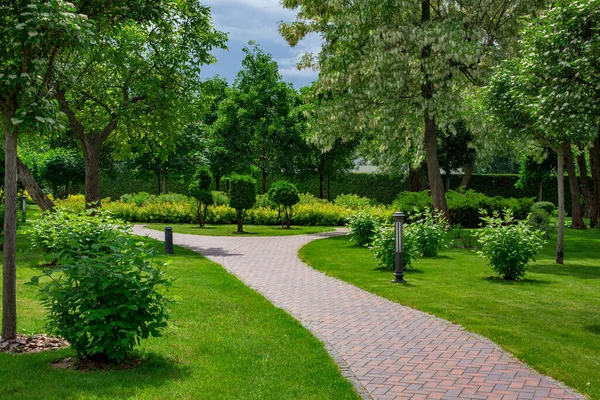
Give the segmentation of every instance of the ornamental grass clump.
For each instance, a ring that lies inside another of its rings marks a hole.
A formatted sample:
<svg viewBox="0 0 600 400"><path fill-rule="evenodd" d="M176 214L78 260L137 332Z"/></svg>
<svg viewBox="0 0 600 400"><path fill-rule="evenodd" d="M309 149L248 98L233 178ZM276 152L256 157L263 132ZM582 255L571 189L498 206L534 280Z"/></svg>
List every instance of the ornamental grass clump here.
<svg viewBox="0 0 600 400"><path fill-rule="evenodd" d="M481 218L485 224L477 235L481 248L477 253L487 261L495 272L502 276L506 280L517 280L525 276L527 264L533 261L545 242L543 238L544 233L531 227L527 221L518 221L514 218L511 210L506 209L501 217L497 211L490 217L483 214Z"/></svg>
<svg viewBox="0 0 600 400"><path fill-rule="evenodd" d="M87 214L67 216L63 213L57 217L47 216L42 226L52 234L52 238L65 247L67 251L55 246L49 247L46 241L36 236L36 245L46 249L55 262L40 275L32 278L31 283L40 287L42 301L48 312L47 323L50 330L68 341L77 354L78 359L103 362L122 363L132 357L135 346L140 345L142 339L161 335L161 330L167 326L168 312L168 301L164 294L172 282L164 273L165 262L157 257L157 247L147 240L130 233L130 227L101 213L94 215ZM100 227L98 232L86 238L71 234L69 230L84 235L93 232L95 227ZM55 225L55 229L49 229L49 225ZM112 225L114 229L107 229Z"/></svg>

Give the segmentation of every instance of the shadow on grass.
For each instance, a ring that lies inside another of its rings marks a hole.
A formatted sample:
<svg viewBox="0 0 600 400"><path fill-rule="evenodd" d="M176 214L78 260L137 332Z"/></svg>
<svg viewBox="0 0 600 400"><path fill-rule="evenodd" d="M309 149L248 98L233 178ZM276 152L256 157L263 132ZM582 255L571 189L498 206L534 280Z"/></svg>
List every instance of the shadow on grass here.
<svg viewBox="0 0 600 400"><path fill-rule="evenodd" d="M600 325L587 325L589 326L584 326L584 329L594 334L599 335L600 335Z"/></svg>
<svg viewBox="0 0 600 400"><path fill-rule="evenodd" d="M569 276L584 279L600 279L600 266L591 266L567 264L568 265L548 264L536 265L529 268L531 272L542 274L547 274L559 276Z"/></svg>
<svg viewBox="0 0 600 400"><path fill-rule="evenodd" d="M497 284L510 285L549 285L553 282L543 280L533 279L528 278L516 280L506 280L499 276L489 276L481 279L484 281L493 283Z"/></svg>

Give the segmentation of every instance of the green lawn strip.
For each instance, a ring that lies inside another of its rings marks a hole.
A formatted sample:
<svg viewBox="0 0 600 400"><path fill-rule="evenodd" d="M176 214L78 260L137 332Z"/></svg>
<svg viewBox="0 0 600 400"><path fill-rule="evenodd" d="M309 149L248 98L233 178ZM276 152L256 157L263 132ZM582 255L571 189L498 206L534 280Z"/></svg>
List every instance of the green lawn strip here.
<svg viewBox="0 0 600 400"><path fill-rule="evenodd" d="M191 234L209 236L285 236L329 232L335 229L331 227L311 226L294 226L289 229L278 226L248 225L244 225L245 234L239 234L235 233L237 229L237 225L208 225L204 228L200 228L198 225L188 224L142 224L150 229L163 231L166 226L172 226L174 233Z"/></svg>
<svg viewBox="0 0 600 400"><path fill-rule="evenodd" d="M407 286L390 284L392 272L379 270L371 252L366 248L357 247L344 236L312 242L300 250L300 258L314 268L393 301L424 311L464 326L467 330L486 336L540 372L552 376L594 399L600 399L600 232L596 230L580 231L566 229L565 265L555 265L555 239L546 245L536 263L532 264L524 282L508 282L496 277L490 267L471 250L448 248L441 252L439 258L420 259L406 275Z"/></svg>
<svg viewBox="0 0 600 400"><path fill-rule="evenodd" d="M70 349L29 355L16 355L0 354L0 399L114 399L118 398L161 399L359 399L352 385L342 376L339 369L318 340L290 316L247 287L216 264L189 250L178 248L168 267L168 274L177 280L170 294L178 302L172 306L171 326L165 337L148 339L140 349L148 361L137 369L99 372L82 372L56 369L50 366L51 361L74 355ZM40 253L29 252L18 256L18 287L19 331L25 333L44 332L44 311L37 297L37 288L23 284L40 271L35 265L43 259ZM19 238L19 248L28 247L22 233Z"/></svg>

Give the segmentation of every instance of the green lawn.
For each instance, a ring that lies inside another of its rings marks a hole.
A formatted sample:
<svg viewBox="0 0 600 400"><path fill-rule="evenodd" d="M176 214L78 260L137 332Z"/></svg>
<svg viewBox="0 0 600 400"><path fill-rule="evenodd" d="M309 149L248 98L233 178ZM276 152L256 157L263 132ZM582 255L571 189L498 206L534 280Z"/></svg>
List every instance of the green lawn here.
<svg viewBox="0 0 600 400"><path fill-rule="evenodd" d="M244 225L244 236L285 236L307 234L329 232L335 229L331 227L307 226L293 226L289 229L278 226L248 225ZM210 236L238 236L237 232L237 225L208 225L204 228L200 228L198 225L188 224L142 224L148 228L163 231L166 226L171 226L176 233L201 235Z"/></svg>
<svg viewBox="0 0 600 400"><path fill-rule="evenodd" d="M392 272L379 270L370 250L356 246L345 237L326 239L310 243L300 251L301 258L310 265L321 271L391 300L444 318L491 339L537 370L563 382L594 399L600 399L600 230L578 231L566 228L565 264L561 266L554 264L555 241L546 245L537 262L532 265L524 281L508 282L496 277L490 267L472 251L451 247L441 252L439 258L419 260L405 278L409 283L405 285L391 284Z"/></svg>
<svg viewBox="0 0 600 400"><path fill-rule="evenodd" d="M73 354L70 349L31 355L16 355L0 354L0 399L164 399L359 399L352 385L345 379L320 342L290 316L247 287L219 266L188 250L177 248L177 255L171 257L168 273L177 280L170 294L178 301L172 308L171 326L166 336L145 341L141 350L148 361L137 369L90 373L67 370L58 370L50 366L50 362ZM19 254L18 279L19 331L24 333L43 332L43 310L36 298L38 289L23 284L40 270L34 265L42 259L38 252ZM20 248L28 246L22 234L19 239Z"/></svg>

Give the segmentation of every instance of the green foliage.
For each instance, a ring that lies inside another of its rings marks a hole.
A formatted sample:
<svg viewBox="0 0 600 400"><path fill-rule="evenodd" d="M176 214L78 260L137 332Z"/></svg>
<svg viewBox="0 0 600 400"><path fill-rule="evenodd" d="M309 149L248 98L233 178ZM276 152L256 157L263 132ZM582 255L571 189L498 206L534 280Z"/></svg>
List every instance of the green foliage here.
<svg viewBox="0 0 600 400"><path fill-rule="evenodd" d="M369 213L361 211L349 217L347 225L351 233L349 233L351 240L360 246L367 246L371 244L376 231L380 223L380 222Z"/></svg>
<svg viewBox="0 0 600 400"><path fill-rule="evenodd" d="M256 202L254 207L256 208L267 207L275 207L278 205L277 204L273 202L270 198L268 194L260 194L256 196Z"/></svg>
<svg viewBox="0 0 600 400"><path fill-rule="evenodd" d="M206 189L201 189L201 182L199 181L190 185L189 189L189 193L192 198L194 198L196 207L197 221L201 228L205 228L204 227L207 221L207 219L209 208L214 202L213 196L211 191ZM208 185L210 185L210 181L209 179Z"/></svg>
<svg viewBox="0 0 600 400"><path fill-rule="evenodd" d="M375 258L378 262L380 267L391 271L395 269L395 230L394 226L381 226L375 233L371 249ZM410 269L419 252L417 244L411 229L407 226L404 230L403 243L403 261L405 269Z"/></svg>
<svg viewBox="0 0 600 400"><path fill-rule="evenodd" d="M418 254L425 257L437 257L440 249L443 243L444 233L447 229L448 225L442 214L438 212L432 212L428 210L422 211L415 210L410 217L410 235L416 246Z"/></svg>
<svg viewBox="0 0 600 400"><path fill-rule="evenodd" d="M476 242L474 234L471 230L463 228L461 224L454 224L451 229L452 236L456 239L460 240L461 244L462 244L462 248L467 249L473 249L475 246L475 242Z"/></svg>
<svg viewBox="0 0 600 400"><path fill-rule="evenodd" d="M281 210L283 209L285 217L285 222L288 228L290 228L293 215L293 208L300 200L300 198L296 186L286 181L278 181L272 185L268 192L268 196L271 201L277 205L282 225L283 226L284 221L281 217Z"/></svg>
<svg viewBox="0 0 600 400"><path fill-rule="evenodd" d="M243 232L243 223L247 210L251 209L256 202L256 181L250 175L232 175L229 179L230 190L229 193L230 203L229 205L236 210L236 216L238 227L238 232Z"/></svg>
<svg viewBox="0 0 600 400"><path fill-rule="evenodd" d="M551 223L549 214L544 210L540 208L536 209L534 208L528 220L528 224L532 229L541 231L545 240L550 240L555 229L555 225Z"/></svg>
<svg viewBox="0 0 600 400"><path fill-rule="evenodd" d="M517 280L525 275L527 264L533 261L545 242L543 238L543 233L534 229L528 225L527 221L516 221L512 214L511 210L505 210L502 218L497 210L490 217L482 216L485 226L476 234L482 249L476 253L483 257L491 265L492 269L506 280Z"/></svg>
<svg viewBox="0 0 600 400"><path fill-rule="evenodd" d="M132 203L138 206L139 207L143 206L152 197L149 193L145 192L139 192L137 193L125 194L120 197L122 201L128 203Z"/></svg>
<svg viewBox="0 0 600 400"><path fill-rule="evenodd" d="M537 210L541 210L543 211L549 216L555 215L557 208L553 203L549 202L536 202L532 207L531 211L534 212Z"/></svg>
<svg viewBox="0 0 600 400"><path fill-rule="evenodd" d="M193 183L200 189L205 191L209 190L212 182L213 176L210 168L206 166L202 166L197 169L194 175L193 179Z"/></svg>
<svg viewBox="0 0 600 400"><path fill-rule="evenodd" d="M229 203L229 199L228 195L224 192L218 191L212 191L213 198L214 202L214 205L217 206L228 205Z"/></svg>
<svg viewBox="0 0 600 400"><path fill-rule="evenodd" d="M160 330L166 326L167 312L167 301L163 292L171 283L162 270L166 263L156 259L156 245L130 233L130 227L104 213L92 214L88 213L72 214L60 210L53 214L47 215L36 223L30 234L35 245L45 250L56 262L56 267L46 270L39 276L32 277L32 282L40 287L44 306L48 311L47 323L51 331L67 339L79 358L90 359L120 363L128 358L137 344L150 336L160 336Z"/></svg>
<svg viewBox="0 0 600 400"><path fill-rule="evenodd" d="M415 210L425 210L433 208L433 204L430 193L429 191L415 192L410 192L406 191L399 194L397 198L394 202L392 206L396 211L402 212L408 215Z"/></svg>
<svg viewBox="0 0 600 400"><path fill-rule="evenodd" d="M344 207L355 209L359 209L364 208L369 206L373 206L377 204L377 201L371 199L366 197L361 197L355 194L343 194L336 197L334 201L334 204Z"/></svg>
<svg viewBox="0 0 600 400"><path fill-rule="evenodd" d="M302 193L300 194L299 195L300 199L299 204L326 204L329 202L325 199L322 199L318 198L314 195L311 193Z"/></svg>
<svg viewBox="0 0 600 400"><path fill-rule="evenodd" d="M43 161L40 172L41 178L45 181L50 183L55 197L67 197L69 194L69 186L78 183L83 182L85 178L85 166L81 154L74 151L62 149L58 149L51 152ZM58 187L63 187L63 191L59 191Z"/></svg>

